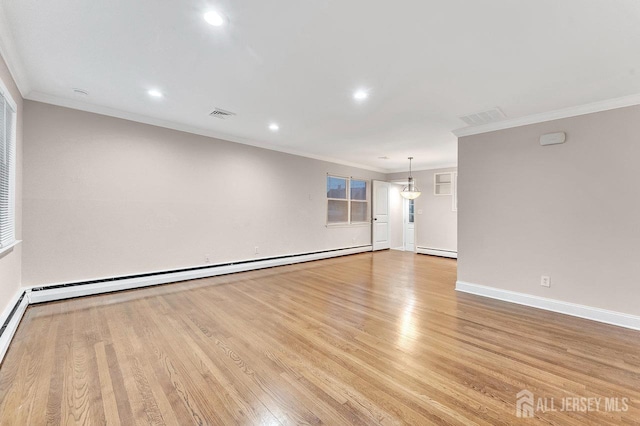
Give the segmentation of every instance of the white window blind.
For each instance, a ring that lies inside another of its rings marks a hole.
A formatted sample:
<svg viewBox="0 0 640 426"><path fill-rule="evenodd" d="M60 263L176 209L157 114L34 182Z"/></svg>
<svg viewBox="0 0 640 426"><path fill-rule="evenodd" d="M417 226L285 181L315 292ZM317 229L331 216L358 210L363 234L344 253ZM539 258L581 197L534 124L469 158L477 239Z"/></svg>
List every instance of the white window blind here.
<svg viewBox="0 0 640 426"><path fill-rule="evenodd" d="M9 246L15 242L15 154L16 137L15 133L16 119L16 110L13 102L4 88L0 86L0 249Z"/></svg>

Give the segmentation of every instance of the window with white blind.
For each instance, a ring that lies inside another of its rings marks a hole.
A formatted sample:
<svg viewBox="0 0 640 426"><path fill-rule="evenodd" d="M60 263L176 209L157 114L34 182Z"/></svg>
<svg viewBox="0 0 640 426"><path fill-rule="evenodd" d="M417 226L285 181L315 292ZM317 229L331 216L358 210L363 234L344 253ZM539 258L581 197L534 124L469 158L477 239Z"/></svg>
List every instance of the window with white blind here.
<svg viewBox="0 0 640 426"><path fill-rule="evenodd" d="M332 225L338 225L361 224L369 222L368 181L366 180L349 177L343 177L327 175L327 224Z"/></svg>
<svg viewBox="0 0 640 426"><path fill-rule="evenodd" d="M15 243L15 191L16 149L16 105L0 80L0 252L3 248L7 248Z"/></svg>

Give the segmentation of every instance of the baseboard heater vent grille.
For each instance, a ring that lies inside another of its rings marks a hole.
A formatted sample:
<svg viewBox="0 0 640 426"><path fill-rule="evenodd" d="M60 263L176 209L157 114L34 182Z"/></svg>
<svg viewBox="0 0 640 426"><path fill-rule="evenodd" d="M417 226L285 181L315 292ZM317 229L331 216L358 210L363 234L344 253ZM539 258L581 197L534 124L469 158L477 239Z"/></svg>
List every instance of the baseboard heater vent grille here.
<svg viewBox="0 0 640 426"><path fill-rule="evenodd" d="M1 366L6 353L29 303L29 298L28 291L24 291L21 293L17 293L14 298L0 315L0 365Z"/></svg>
<svg viewBox="0 0 640 426"><path fill-rule="evenodd" d="M26 296L27 295L24 291L15 304L13 308L4 322L0 328L0 336L1 338L6 329L19 307L22 301Z"/></svg>

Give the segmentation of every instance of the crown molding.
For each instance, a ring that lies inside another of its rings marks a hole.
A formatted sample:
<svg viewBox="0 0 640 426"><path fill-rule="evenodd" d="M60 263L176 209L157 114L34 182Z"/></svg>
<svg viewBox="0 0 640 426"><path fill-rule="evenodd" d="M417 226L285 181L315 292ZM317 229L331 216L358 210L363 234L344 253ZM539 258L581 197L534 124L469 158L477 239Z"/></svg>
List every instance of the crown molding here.
<svg viewBox="0 0 640 426"><path fill-rule="evenodd" d="M55 96L34 91L28 94L24 99L68 108L112 117L155 126L222 140L251 146L259 148L342 165L387 174L388 170L346 161L335 158L322 156L301 151L270 145L266 145L262 142L258 142L245 138L235 136L193 126L185 125L170 121L146 116L139 114L87 103L81 101Z"/></svg>
<svg viewBox="0 0 640 426"><path fill-rule="evenodd" d="M426 171L431 171L452 168L456 168L459 166L455 163L444 163L440 164L436 163L436 165L427 167L426 168L412 169L412 173L416 173ZM409 171L407 167L403 167L405 168L395 169L387 171L387 174L400 173L404 173L402 172L408 173Z"/></svg>
<svg viewBox="0 0 640 426"><path fill-rule="evenodd" d="M504 120L479 126L466 127L453 130L453 134L458 137L463 137L506 129L572 117L615 109L632 106L640 105L640 93L631 95L567 108L511 119Z"/></svg>
<svg viewBox="0 0 640 426"><path fill-rule="evenodd" d="M15 47L12 34L11 35L10 29L1 1L0 4L0 55L4 60L15 83L22 97L25 98L30 91L30 86L26 74L25 69Z"/></svg>

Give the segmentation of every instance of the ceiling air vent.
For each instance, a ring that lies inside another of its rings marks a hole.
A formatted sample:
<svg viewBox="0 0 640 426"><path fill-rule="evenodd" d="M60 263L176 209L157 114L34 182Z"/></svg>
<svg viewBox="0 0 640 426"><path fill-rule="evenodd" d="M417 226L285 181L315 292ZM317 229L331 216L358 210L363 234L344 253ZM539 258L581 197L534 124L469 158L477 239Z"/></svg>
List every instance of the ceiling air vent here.
<svg viewBox="0 0 640 426"><path fill-rule="evenodd" d="M469 126L476 126L490 123L502 120L506 118L506 115L497 107L490 110L472 114L460 117L459 118Z"/></svg>
<svg viewBox="0 0 640 426"><path fill-rule="evenodd" d="M221 119L225 119L232 116L234 116L237 114L232 112L218 108L216 108L208 115Z"/></svg>

